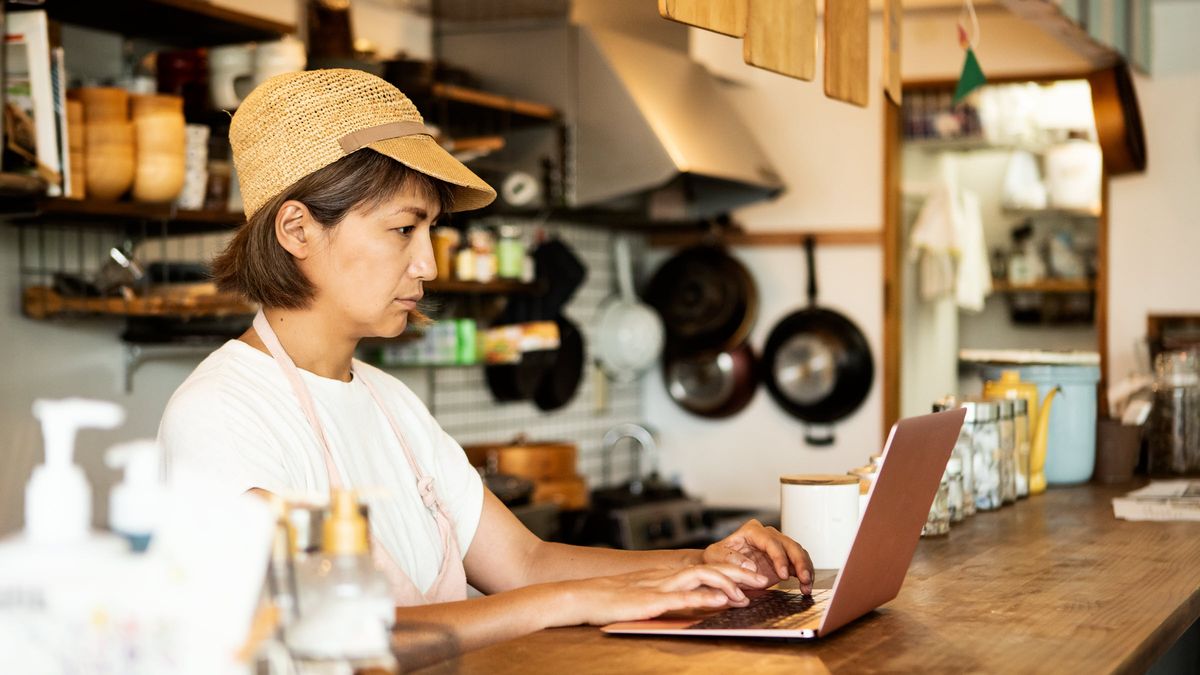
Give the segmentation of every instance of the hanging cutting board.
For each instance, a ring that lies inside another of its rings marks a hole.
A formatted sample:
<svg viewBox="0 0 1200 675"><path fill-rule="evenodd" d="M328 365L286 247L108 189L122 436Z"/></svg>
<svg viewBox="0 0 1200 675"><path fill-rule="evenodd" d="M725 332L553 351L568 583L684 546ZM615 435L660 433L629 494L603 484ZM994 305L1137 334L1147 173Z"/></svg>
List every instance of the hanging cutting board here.
<svg viewBox="0 0 1200 675"><path fill-rule="evenodd" d="M658 0L659 15L664 18L726 35L741 38L745 34L747 19L747 0Z"/></svg>
<svg viewBox="0 0 1200 675"><path fill-rule="evenodd" d="M900 0L884 0L883 7L883 72L884 86L887 96L897 105L901 105L901 74L900 70L901 30L902 9Z"/></svg>
<svg viewBox="0 0 1200 675"><path fill-rule="evenodd" d="M869 71L868 62L869 49L868 38L868 0L826 0L824 22L825 42L824 89L827 97L866 107L868 100Z"/></svg>
<svg viewBox="0 0 1200 675"><path fill-rule="evenodd" d="M811 81L815 77L816 57L816 35L817 15L816 0L748 0L747 25L743 47L744 60L748 64L795 78Z"/></svg>

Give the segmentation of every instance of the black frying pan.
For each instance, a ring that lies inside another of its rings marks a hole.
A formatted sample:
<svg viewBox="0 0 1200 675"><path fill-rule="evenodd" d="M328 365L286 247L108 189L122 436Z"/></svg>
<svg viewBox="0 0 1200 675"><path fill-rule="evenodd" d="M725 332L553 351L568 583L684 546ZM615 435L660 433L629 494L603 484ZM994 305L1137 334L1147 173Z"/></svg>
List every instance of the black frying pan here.
<svg viewBox="0 0 1200 675"><path fill-rule="evenodd" d="M805 242L808 273L808 306L786 316L772 329L765 346L761 363L761 376L772 398L789 414L811 425L828 425L848 416L863 403L870 389L874 372L870 350L865 338L857 326L842 314L816 305L817 291L814 254L815 240L810 236ZM805 440L812 445L830 445L833 441L832 431L817 436L810 427L805 434Z"/></svg>
<svg viewBox="0 0 1200 675"><path fill-rule="evenodd" d="M553 361L540 381L534 394L533 399L538 408L545 411L555 410L566 406L576 394L583 375L584 355L584 348L582 335L577 326L562 314L555 319L559 329L560 344Z"/></svg>
<svg viewBox="0 0 1200 675"><path fill-rule="evenodd" d="M757 389L756 358L748 340L731 350L693 355L683 354L674 354L667 357L663 365L663 376L669 396L679 405L690 413L706 418L724 418L738 413L750 403Z"/></svg>

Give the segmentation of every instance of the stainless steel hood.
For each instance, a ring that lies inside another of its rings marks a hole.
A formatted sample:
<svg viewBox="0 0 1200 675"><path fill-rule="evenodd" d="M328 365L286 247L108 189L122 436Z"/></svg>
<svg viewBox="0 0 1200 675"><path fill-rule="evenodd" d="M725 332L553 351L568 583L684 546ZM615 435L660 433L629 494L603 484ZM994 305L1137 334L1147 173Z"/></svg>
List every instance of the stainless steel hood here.
<svg viewBox="0 0 1200 675"><path fill-rule="evenodd" d="M653 219L686 220L709 218L742 206L777 196L784 187L758 143L706 69L681 52L617 32L583 27L577 29L577 67L575 119L575 170L574 201L577 206L635 210Z"/></svg>
<svg viewBox="0 0 1200 675"><path fill-rule="evenodd" d="M568 204L576 209L623 214L656 221L693 221L721 215L741 206L776 197L784 187L760 146L723 91L719 82L683 51L622 32L564 23L554 25L517 26L496 30L443 31L439 36L440 56L448 62L468 68L497 90L550 103L562 109L570 127L566 197Z"/></svg>

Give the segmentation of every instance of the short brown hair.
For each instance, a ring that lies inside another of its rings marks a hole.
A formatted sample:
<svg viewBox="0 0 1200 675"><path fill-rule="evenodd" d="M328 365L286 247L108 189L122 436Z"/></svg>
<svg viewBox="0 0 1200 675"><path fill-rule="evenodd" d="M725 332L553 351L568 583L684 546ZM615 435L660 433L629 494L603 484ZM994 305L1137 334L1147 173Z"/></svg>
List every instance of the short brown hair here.
<svg viewBox="0 0 1200 675"><path fill-rule="evenodd" d="M403 164L366 147L300 179L260 208L238 230L223 252L212 261L212 274L220 290L239 294L265 307L289 309L304 309L314 297L315 289L298 267L292 255L280 245L275 234L276 215L283 202L295 200L305 204L316 221L327 228L335 227L352 211L358 208L374 208L411 184L439 207L441 215L452 211L453 192L448 184L407 167Z"/></svg>

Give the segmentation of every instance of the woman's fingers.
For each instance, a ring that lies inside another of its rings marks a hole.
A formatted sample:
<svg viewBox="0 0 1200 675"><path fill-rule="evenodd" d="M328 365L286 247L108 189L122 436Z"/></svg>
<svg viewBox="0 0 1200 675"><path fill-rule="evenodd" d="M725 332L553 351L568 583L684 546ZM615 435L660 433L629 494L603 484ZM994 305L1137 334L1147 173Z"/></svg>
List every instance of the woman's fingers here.
<svg viewBox="0 0 1200 675"><path fill-rule="evenodd" d="M758 564L748 556L729 546L723 546L720 554L717 556L722 562L737 566L750 572L758 573Z"/></svg>

